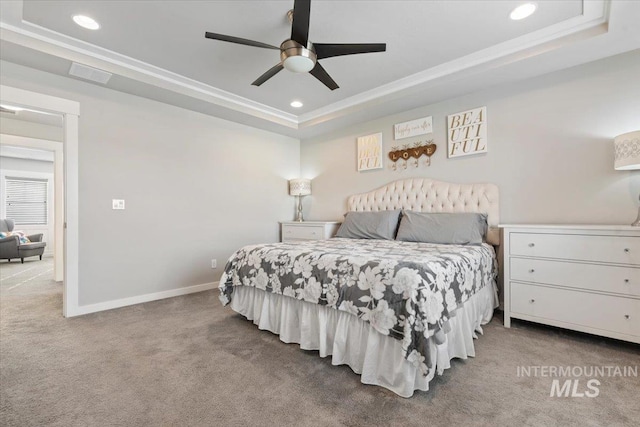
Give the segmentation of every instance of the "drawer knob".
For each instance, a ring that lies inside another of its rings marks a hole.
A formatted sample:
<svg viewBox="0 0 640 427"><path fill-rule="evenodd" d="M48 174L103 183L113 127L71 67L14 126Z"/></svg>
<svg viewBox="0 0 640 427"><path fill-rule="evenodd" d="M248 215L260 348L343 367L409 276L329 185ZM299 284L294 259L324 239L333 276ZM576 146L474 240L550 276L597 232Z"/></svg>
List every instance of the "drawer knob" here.
<svg viewBox="0 0 640 427"><path fill-rule="evenodd" d="M529 243L528 245L529 247L533 247L536 245L533 243Z"/></svg>
<svg viewBox="0 0 640 427"><path fill-rule="evenodd" d="M629 248L625 248L624 251L625 253L629 253L630 251L630 249Z"/></svg>
<svg viewBox="0 0 640 427"><path fill-rule="evenodd" d="M624 279L625 284L626 283L629 283L631 281L628 279Z"/></svg>
<svg viewBox="0 0 640 427"><path fill-rule="evenodd" d="M535 299L530 299L529 303L530 302L531 303L535 303Z"/></svg>
<svg viewBox="0 0 640 427"><path fill-rule="evenodd" d="M625 319L629 320L630 319L630 315L626 314L624 315Z"/></svg>
<svg viewBox="0 0 640 427"><path fill-rule="evenodd" d="M529 272L529 273L533 273L536 271L534 269L530 269Z"/></svg>

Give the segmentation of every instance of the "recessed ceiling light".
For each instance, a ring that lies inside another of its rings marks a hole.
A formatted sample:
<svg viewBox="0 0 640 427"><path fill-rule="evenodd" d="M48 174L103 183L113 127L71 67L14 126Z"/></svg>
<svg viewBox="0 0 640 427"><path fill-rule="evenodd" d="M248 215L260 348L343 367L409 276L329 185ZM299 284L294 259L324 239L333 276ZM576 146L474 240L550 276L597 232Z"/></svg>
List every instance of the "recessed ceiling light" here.
<svg viewBox="0 0 640 427"><path fill-rule="evenodd" d="M530 16L536 11L537 7L536 3L526 3L517 7L511 12L510 17L513 20L521 20Z"/></svg>
<svg viewBox="0 0 640 427"><path fill-rule="evenodd" d="M291 107L298 108L299 108L303 106L303 103L299 101L293 101L290 103Z"/></svg>
<svg viewBox="0 0 640 427"><path fill-rule="evenodd" d="M96 30L100 28L100 26L97 21L96 22L93 18L83 15L74 15L73 18L74 22L78 25L84 28L92 30Z"/></svg>

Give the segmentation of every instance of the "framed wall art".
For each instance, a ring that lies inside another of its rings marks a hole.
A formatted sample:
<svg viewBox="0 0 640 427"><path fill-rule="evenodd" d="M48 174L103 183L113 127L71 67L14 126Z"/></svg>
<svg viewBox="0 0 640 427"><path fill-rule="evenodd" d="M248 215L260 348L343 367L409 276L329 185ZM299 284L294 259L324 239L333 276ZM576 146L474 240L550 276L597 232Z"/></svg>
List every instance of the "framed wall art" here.
<svg viewBox="0 0 640 427"><path fill-rule="evenodd" d="M360 137L357 138L357 171L363 171L383 168L383 158L382 137L382 133L378 133Z"/></svg>
<svg viewBox="0 0 640 427"><path fill-rule="evenodd" d="M447 134L448 148L447 153L449 158L478 154L487 152L487 118L486 107L480 107L472 110L465 111L447 116Z"/></svg>
<svg viewBox="0 0 640 427"><path fill-rule="evenodd" d="M394 127L394 139L397 140L425 134L432 133L433 132L432 125L432 116L421 118L401 123L395 124Z"/></svg>

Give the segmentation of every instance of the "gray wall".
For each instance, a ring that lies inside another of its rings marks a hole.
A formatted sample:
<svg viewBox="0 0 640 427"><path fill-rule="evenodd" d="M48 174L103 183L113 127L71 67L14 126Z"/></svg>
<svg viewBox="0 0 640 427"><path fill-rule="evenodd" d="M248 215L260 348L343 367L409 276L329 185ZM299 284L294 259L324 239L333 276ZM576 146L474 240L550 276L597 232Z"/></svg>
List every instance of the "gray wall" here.
<svg viewBox="0 0 640 427"><path fill-rule="evenodd" d="M287 179L299 176L300 156L298 140L74 80L3 62L2 67L2 84L79 101L81 110L79 136L80 304L84 305L216 281L227 259L233 251L246 244L278 241L278 220L293 219L294 199L287 194ZM116 211L111 209L112 198L126 199L126 211ZM212 270L209 265L212 258L218 258L218 270Z"/></svg>
<svg viewBox="0 0 640 427"><path fill-rule="evenodd" d="M10 157L0 156L0 169L6 170L25 171L30 172L47 173L54 174L53 162L28 159L14 158Z"/></svg>
<svg viewBox="0 0 640 427"><path fill-rule="evenodd" d="M60 127L10 118L8 117L0 117L0 131L5 134L48 140L55 141L63 141L64 137L63 133L64 129Z"/></svg>
<svg viewBox="0 0 640 427"><path fill-rule="evenodd" d="M397 179L412 177L425 177L458 183L491 182L499 185L501 198L501 223L592 223L629 224L636 218L640 188L640 171L614 171L613 166L613 139L617 134L640 129L640 50L630 53L522 82L487 89L481 92L370 121L332 134L303 141L301 147L302 177L312 178L312 196L305 199L307 217L311 219L338 219L346 212L346 198L352 194L371 190ZM387 156L392 146L424 140L425 136L393 141L393 124L429 115L433 116L434 137L437 148L430 167L411 168L401 172L389 170ZM487 105L488 127L488 153L453 159L446 158L446 115ZM383 132L386 169L357 173L356 168L356 137L377 132Z"/></svg>

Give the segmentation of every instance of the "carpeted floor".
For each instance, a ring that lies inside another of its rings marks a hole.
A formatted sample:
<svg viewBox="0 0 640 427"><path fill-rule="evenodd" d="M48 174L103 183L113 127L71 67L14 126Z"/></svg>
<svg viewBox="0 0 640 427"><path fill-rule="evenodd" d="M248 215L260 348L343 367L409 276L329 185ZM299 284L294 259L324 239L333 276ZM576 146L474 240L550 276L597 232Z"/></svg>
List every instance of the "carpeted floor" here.
<svg viewBox="0 0 640 427"><path fill-rule="evenodd" d="M637 426L640 421L640 377L601 378L598 397L550 398L551 377L517 377L517 366L640 366L640 346L519 322L511 329L504 329L499 315L485 329L485 333L476 343L477 357L454 362L452 368L431 383L432 389L405 400L380 387L363 385L349 367L334 367L315 352L302 351L295 345L286 344L219 304L216 292L205 292L69 319L61 317L61 285L51 281L52 260L0 263L0 426L378 426ZM587 378L580 378L582 390Z"/></svg>

